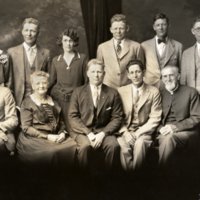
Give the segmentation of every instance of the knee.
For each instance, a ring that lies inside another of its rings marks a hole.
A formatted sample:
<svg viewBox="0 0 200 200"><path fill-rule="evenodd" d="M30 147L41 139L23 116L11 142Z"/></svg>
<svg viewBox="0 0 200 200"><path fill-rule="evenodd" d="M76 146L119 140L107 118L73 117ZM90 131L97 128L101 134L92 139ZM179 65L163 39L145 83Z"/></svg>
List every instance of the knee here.
<svg viewBox="0 0 200 200"><path fill-rule="evenodd" d="M144 140L140 138L136 140L135 144L135 148L142 148L144 145Z"/></svg>
<svg viewBox="0 0 200 200"><path fill-rule="evenodd" d="M163 140L159 142L159 145L166 145L171 144L175 142L174 137L174 135L173 134L169 134L165 136L164 139L161 139Z"/></svg>
<svg viewBox="0 0 200 200"><path fill-rule="evenodd" d="M111 152L115 152L120 151L120 147L118 143L116 142L112 142L114 143L110 143L108 146L108 148Z"/></svg>
<svg viewBox="0 0 200 200"><path fill-rule="evenodd" d="M92 148L91 144L87 143L84 143L80 145L79 150L80 151L84 152L88 152L92 150Z"/></svg>

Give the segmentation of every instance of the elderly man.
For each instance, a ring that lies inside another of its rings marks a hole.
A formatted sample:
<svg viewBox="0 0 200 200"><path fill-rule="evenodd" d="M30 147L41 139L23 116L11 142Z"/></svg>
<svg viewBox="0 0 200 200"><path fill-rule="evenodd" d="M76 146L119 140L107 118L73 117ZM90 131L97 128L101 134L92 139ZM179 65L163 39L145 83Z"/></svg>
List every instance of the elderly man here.
<svg viewBox="0 0 200 200"><path fill-rule="evenodd" d="M18 46L8 49L8 53L11 57L11 58L13 65L13 92L17 107L21 107L22 100L28 96L33 92L32 89L30 82L30 75L35 71L41 71L50 72L50 54L49 50L42 48L36 44L39 33L40 27L39 23L36 19L30 18L26 18L23 23L22 36L23 34L24 39L24 43Z"/></svg>
<svg viewBox="0 0 200 200"><path fill-rule="evenodd" d="M176 148L183 148L187 147L194 138L198 136L198 131L197 126L200 121L200 101L198 92L193 88L185 86L179 84L180 76L178 68L174 66L167 66L161 70L162 80L165 85L165 89L161 90L162 102L162 107L163 111L162 118L162 122L158 129L159 133L158 139L159 145L159 162L161 166L165 166L169 163Z"/></svg>
<svg viewBox="0 0 200 200"><path fill-rule="evenodd" d="M140 60L144 63L144 56L143 51L139 43L138 43L127 38L126 37L127 32L129 31L129 27L127 24L126 20L126 16L121 14L117 14L112 17L110 30L113 35L112 39L100 45L99 46L97 52L97 58L102 61L105 65L105 69L106 75L105 73L104 83L109 86L113 88L117 88L128 84L132 82L128 79L126 70L126 66L131 59L136 59Z"/></svg>
<svg viewBox="0 0 200 200"><path fill-rule="evenodd" d="M155 130L159 124L161 119L162 110L161 109L161 99L159 91L157 88L146 84L143 82L143 78L145 71L144 66L141 61L137 60L133 60L128 63L127 67L128 77L133 83L128 85L120 88L118 90L121 97L125 114L125 118L124 123L119 132L122 134L121 137L118 137L118 141L121 147L121 162L123 167L125 171L131 171L137 169L139 169L143 166L147 152L151 146L152 142L152 135Z"/></svg>
<svg viewBox="0 0 200 200"><path fill-rule="evenodd" d="M73 93L71 99L69 110L69 119L72 129L70 132L71 137L77 142L78 159L80 167L83 169L88 169L90 160L91 162L91 157L93 150L100 149L103 153L105 157L105 166L108 171L115 166L116 167L120 165L119 154L120 148L115 135L120 128L123 116L123 112L121 100L119 95L116 90L111 88L106 85L102 84L105 73L104 68L104 64L97 59L93 59L89 61L88 66L87 76L89 77L89 83L83 86L76 88Z"/></svg>
<svg viewBox="0 0 200 200"><path fill-rule="evenodd" d="M9 89L5 87L0 86L0 94L1 92L0 99L0 143L0 155L4 155L8 153L9 151L12 155L14 153L15 147L15 139L13 134L13 130L14 130L18 123L18 119L17 119L15 103L14 99Z"/></svg>
<svg viewBox="0 0 200 200"><path fill-rule="evenodd" d="M158 88L164 88L162 81L160 81L161 74L160 72L165 66L169 65L173 65L179 67L180 67L181 62L182 52L183 45L180 43L168 37L169 21L168 17L164 14L159 13L154 16L153 21L153 28L156 32L156 36L152 39L146 41L141 44L144 50L146 61L146 65L145 82L148 84L156 86Z"/></svg>
<svg viewBox="0 0 200 200"><path fill-rule="evenodd" d="M191 31L194 36L195 36L196 40L196 44L193 46L185 50L183 53L182 61L181 66L181 84L196 88L199 94L200 94L200 15L193 20L193 22Z"/></svg>

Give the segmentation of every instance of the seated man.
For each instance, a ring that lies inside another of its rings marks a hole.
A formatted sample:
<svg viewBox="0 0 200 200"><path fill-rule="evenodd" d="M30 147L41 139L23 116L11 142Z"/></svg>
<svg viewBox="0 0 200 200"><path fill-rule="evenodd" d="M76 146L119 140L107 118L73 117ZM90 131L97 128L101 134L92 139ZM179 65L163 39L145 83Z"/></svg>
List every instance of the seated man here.
<svg viewBox="0 0 200 200"><path fill-rule="evenodd" d="M111 88L106 85L102 84L105 73L104 68L104 64L97 59L92 59L88 64L88 68L87 75L89 78L89 84L76 88L73 93L71 99L69 110L69 119L72 129L70 132L71 137L77 142L78 159L80 167L83 169L88 169L88 165L91 160L91 155L93 150L100 149L105 156L105 165L107 170L110 170L115 164L116 168L120 163L119 156L120 148L116 138L115 134L120 128L123 116L123 112L121 100L119 95L116 90Z"/></svg>
<svg viewBox="0 0 200 200"><path fill-rule="evenodd" d="M165 89L161 90L163 115L162 113L162 122L158 129L160 135L158 136L159 148L159 164L164 167L168 164L176 148L180 148L187 147L191 141L191 137L198 136L198 131L196 127L200 121L200 104L199 95L196 89L187 86L179 85L180 75L177 67L173 66L167 66L161 70L162 80L165 85Z"/></svg>
<svg viewBox="0 0 200 200"><path fill-rule="evenodd" d="M1 92L0 99L0 155L4 155L8 153L9 150L11 153L11 155L14 154L15 146L15 139L12 131L14 130L18 123L18 119L16 114L16 110L15 103L14 99L9 89L4 87L1 87L0 85L0 94Z"/></svg>
<svg viewBox="0 0 200 200"><path fill-rule="evenodd" d="M161 99L160 94L157 88L153 86L148 85L143 82L143 78L145 70L143 65L141 61L137 60L131 60L127 66L128 77L133 83L118 89L118 90L121 97L125 114L125 118L124 123L122 127L119 132L122 133L122 137L118 137L118 141L121 147L121 161L124 171L130 171L136 169L140 169L143 165L148 150L151 146L152 142L152 134L155 130L159 123L161 119L162 110L161 109Z"/></svg>

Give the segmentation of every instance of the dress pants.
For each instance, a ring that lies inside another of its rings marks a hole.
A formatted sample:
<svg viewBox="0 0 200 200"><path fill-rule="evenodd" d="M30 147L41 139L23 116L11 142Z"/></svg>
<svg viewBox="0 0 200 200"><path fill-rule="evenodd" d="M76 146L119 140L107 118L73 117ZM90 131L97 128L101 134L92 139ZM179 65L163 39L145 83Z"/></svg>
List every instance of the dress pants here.
<svg viewBox="0 0 200 200"><path fill-rule="evenodd" d="M146 156L146 155L152 144L152 139L151 135L143 135L138 138L135 142L134 146L133 146L129 144L125 141L125 137L123 135L117 138L117 139L121 148L120 153L120 157L122 166L125 171L129 171L141 169L142 165L143 166Z"/></svg>
<svg viewBox="0 0 200 200"><path fill-rule="evenodd" d="M184 148L188 147L190 151L191 150L194 150L197 146L198 140L199 142L197 131L193 130L195 131L184 131L176 133L170 134L163 136L161 133L158 137L159 149L159 164L164 167L167 166L172 158L174 152L176 148Z"/></svg>
<svg viewBox="0 0 200 200"><path fill-rule="evenodd" d="M111 170L113 168L119 168L120 162L119 156L120 150L120 149L119 145L115 136L106 136L103 141L100 147L99 146L99 150L101 150L104 155L105 159L105 167L107 171ZM93 153L93 148L87 136L82 134L79 134L75 139L75 140L77 143L77 149L78 155L77 155L80 168L84 170L88 170L90 165Z"/></svg>
<svg viewBox="0 0 200 200"><path fill-rule="evenodd" d="M10 132L6 134L8 138L8 140L6 142L0 138L0 155L5 154L9 153L7 152L10 151L10 152L15 150L15 146L16 142L15 141L14 134Z"/></svg>

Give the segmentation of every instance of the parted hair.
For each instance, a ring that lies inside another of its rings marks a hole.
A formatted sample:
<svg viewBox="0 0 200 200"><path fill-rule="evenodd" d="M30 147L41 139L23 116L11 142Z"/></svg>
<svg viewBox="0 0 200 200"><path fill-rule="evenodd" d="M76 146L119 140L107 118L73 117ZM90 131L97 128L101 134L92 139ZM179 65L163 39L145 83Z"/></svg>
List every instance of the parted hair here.
<svg viewBox="0 0 200 200"><path fill-rule="evenodd" d="M129 70L130 66L134 65L138 65L143 72L145 70L145 66L143 64L140 60L130 60L126 67L126 68L129 73Z"/></svg>
<svg viewBox="0 0 200 200"><path fill-rule="evenodd" d="M47 79L49 83L49 73L47 73L43 71L36 71L32 73L30 77L31 84L33 84L33 79L36 77L43 77L47 78Z"/></svg>
<svg viewBox="0 0 200 200"><path fill-rule="evenodd" d="M115 14L111 19L111 25L112 27L112 23L116 22L120 22L121 21L125 23L126 24L127 24L126 17L125 15L121 14Z"/></svg>
<svg viewBox="0 0 200 200"><path fill-rule="evenodd" d="M93 59L89 61L87 65L87 71L88 71L91 65L98 65L102 66L103 71L105 66L103 62L98 59Z"/></svg>
<svg viewBox="0 0 200 200"><path fill-rule="evenodd" d="M57 38L57 39L56 43L60 46L62 46L62 40L64 35L70 37L74 42L74 47L78 46L79 42L79 37L77 32L73 29L66 29L62 31Z"/></svg>
<svg viewBox="0 0 200 200"><path fill-rule="evenodd" d="M195 23L200 22L200 16L197 16L193 19L192 24L192 29L194 27Z"/></svg>
<svg viewBox="0 0 200 200"><path fill-rule="evenodd" d="M40 29L40 25L39 21L33 18L26 18L23 23L22 26L22 30L24 26L24 24L33 24L37 25L38 32Z"/></svg>
<svg viewBox="0 0 200 200"><path fill-rule="evenodd" d="M166 15L162 13L157 13L159 14L154 15L153 20L153 24L156 20L161 19L166 19L168 25L169 23L169 19Z"/></svg>

